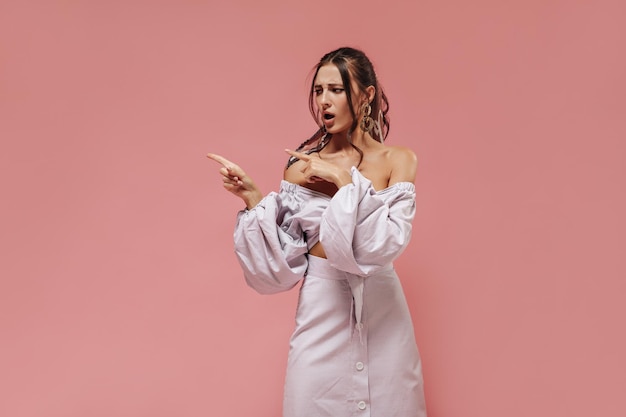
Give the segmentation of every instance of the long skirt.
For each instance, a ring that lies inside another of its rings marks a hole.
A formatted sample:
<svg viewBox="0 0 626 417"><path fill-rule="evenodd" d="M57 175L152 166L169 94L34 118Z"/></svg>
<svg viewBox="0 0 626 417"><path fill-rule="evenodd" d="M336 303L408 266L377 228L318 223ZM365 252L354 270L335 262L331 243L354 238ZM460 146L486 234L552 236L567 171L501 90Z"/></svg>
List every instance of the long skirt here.
<svg viewBox="0 0 626 417"><path fill-rule="evenodd" d="M426 417L421 363L408 306L398 277L392 265L369 277L354 276L331 267L326 259L309 256L309 267L300 291L294 332L291 338L284 394L283 417Z"/></svg>

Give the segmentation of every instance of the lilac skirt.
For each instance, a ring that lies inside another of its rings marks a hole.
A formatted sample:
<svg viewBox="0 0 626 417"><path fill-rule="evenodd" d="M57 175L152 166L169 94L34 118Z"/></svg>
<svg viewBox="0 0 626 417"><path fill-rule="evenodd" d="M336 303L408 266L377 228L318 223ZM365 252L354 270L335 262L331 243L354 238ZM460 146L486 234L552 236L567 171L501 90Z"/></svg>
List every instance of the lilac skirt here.
<svg viewBox="0 0 626 417"><path fill-rule="evenodd" d="M283 417L421 417L426 416L421 364L409 311L399 279L391 265L365 278L334 269L326 259L309 256L308 270L300 291L294 332L291 338L285 385Z"/></svg>

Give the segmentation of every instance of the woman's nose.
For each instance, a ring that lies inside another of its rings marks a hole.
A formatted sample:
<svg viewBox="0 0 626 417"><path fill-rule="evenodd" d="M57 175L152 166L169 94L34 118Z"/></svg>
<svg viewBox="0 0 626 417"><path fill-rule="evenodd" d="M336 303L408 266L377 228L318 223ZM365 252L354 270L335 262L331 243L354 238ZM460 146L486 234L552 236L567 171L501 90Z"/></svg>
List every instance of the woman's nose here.
<svg viewBox="0 0 626 417"><path fill-rule="evenodd" d="M319 97L319 101L323 108L326 108L330 106L329 97L328 98L328 93L327 91L323 91Z"/></svg>

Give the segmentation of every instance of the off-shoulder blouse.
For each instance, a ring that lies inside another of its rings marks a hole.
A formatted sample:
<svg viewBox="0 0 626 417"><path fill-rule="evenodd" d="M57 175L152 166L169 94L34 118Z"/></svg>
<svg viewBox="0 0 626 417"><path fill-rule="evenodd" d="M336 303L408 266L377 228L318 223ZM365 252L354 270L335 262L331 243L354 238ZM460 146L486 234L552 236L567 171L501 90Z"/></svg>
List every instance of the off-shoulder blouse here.
<svg viewBox="0 0 626 417"><path fill-rule="evenodd" d="M409 182L399 182L377 192L369 181L354 166L351 170L352 182L342 187L331 197L323 193L283 180L278 191L269 193L254 208L238 212L234 236L236 255L242 267L247 283L258 292L267 294L288 290L305 276L308 264L307 255L310 248L320 241L331 265L337 269L361 277L366 277L391 264L406 247L410 239L415 208L415 186Z"/></svg>

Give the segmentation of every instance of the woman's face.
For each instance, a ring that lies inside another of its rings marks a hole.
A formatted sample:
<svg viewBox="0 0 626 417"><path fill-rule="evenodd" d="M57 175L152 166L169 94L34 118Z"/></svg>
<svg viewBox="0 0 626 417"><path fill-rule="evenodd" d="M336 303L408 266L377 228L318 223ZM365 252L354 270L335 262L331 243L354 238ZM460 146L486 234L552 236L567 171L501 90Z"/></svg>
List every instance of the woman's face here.
<svg viewBox="0 0 626 417"><path fill-rule="evenodd" d="M314 93L316 104L323 122L328 132L334 134L348 131L352 125L353 121L340 72L336 65L332 64L328 64L319 68L314 83ZM354 87L351 91L356 91Z"/></svg>

